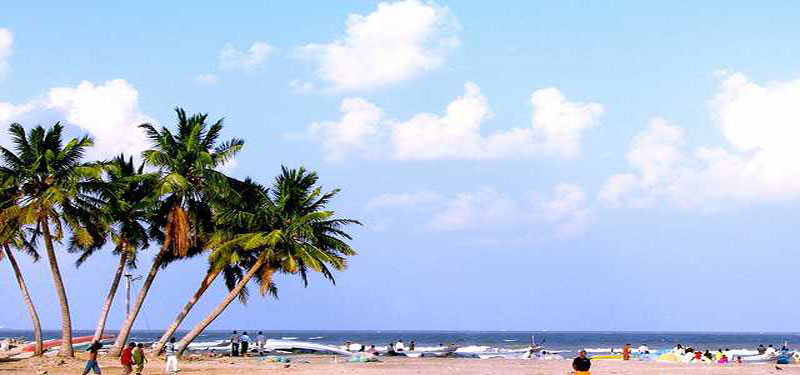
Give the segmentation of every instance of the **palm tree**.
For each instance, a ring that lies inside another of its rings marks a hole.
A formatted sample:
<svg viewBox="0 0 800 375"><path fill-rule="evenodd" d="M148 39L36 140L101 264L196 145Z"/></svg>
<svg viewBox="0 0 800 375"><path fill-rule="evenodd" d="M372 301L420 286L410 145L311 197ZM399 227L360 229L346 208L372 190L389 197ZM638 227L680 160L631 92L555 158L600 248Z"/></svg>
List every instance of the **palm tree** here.
<svg viewBox="0 0 800 375"><path fill-rule="evenodd" d="M309 270L320 272L327 280L336 283L331 269L342 270L346 268L346 257L357 254L345 241L351 239L350 235L343 231L343 226L350 224L360 224L356 220L334 218L334 212L323 209L339 190L323 193L320 188L315 186L318 180L316 173L308 172L303 168L292 170L283 167L282 172L275 180L272 191L251 182L252 187L240 192L240 199L231 199L221 205L217 218L219 225L230 229L217 231L209 243L216 253L228 252L238 248L238 255L229 258L238 260L247 270L235 287L225 296L221 303L188 333L178 344L178 350L181 354L195 338L219 316L244 289L249 281L255 277L260 287L261 295L277 292L271 276L276 272L298 274L306 287Z"/></svg>
<svg viewBox="0 0 800 375"><path fill-rule="evenodd" d="M34 262L38 261L40 257L36 250L24 236L22 228L17 221L12 218L4 218L2 227L0 227L0 243L2 241L3 251L0 251L0 261L7 258L12 267L16 278L24 301L28 309L31 319L33 327L35 347L34 355L41 356L43 352L41 326L37 311L28 290L21 271L14 255L11 249L12 245L19 250L24 251L33 258ZM8 203L13 204L17 199L14 197L15 187L3 188L0 200L0 206L4 206Z"/></svg>
<svg viewBox="0 0 800 375"><path fill-rule="evenodd" d="M62 144L63 127L58 123L46 130L40 126L35 127L27 134L21 125L15 123L10 125L10 131L17 154L1 146L3 168L0 172L4 175L3 180L8 180L12 176L19 182L20 196L17 204L3 210L13 210L21 225L35 225L42 234L51 272L61 309L62 321L62 339L59 355L73 357L71 319L69 305L54 248L54 242L60 242L64 234L64 223L69 228L77 242L87 246L91 243L92 237L83 225L92 219L88 214L81 209L87 179L99 177L100 169L97 164L84 164L81 160L87 148L93 145L92 139L87 136L71 139L66 145Z"/></svg>
<svg viewBox="0 0 800 375"><path fill-rule="evenodd" d="M217 144L223 127L221 119L209 126L206 122L208 115L198 114L188 117L183 109L177 108L178 132L174 134L164 126L160 131L150 124L140 125L152 143L151 149L144 151L142 155L147 164L160 170L160 178L156 192L162 198L153 217L151 236L157 238L161 244L161 249L155 257L149 272L143 283L136 300L121 329L110 354L118 356L129 335L134 322L159 269L171 261L200 252L203 247L204 239L213 228L209 203L225 196L229 192L226 175L216 170L240 152L244 142L236 138Z"/></svg>
<svg viewBox="0 0 800 375"><path fill-rule="evenodd" d="M235 287L242 274L241 268L232 262L232 257L239 255L234 248L234 251L218 252L212 252L209 257L209 265L208 270L201 282L196 291L184 306L156 344L152 348L153 352L159 353L178 329L185 318L204 294L221 273L223 275L229 291ZM229 185L234 192L241 192L250 187L250 182L243 182L232 178L228 178ZM240 299L245 303L247 296L246 289L240 295ZM215 213L220 211L216 208Z"/></svg>
<svg viewBox="0 0 800 375"><path fill-rule="evenodd" d="M75 263L78 267L105 245L109 238L115 245L113 252L120 258L94 334L94 340L100 340L104 332L106 321L125 267L136 268L138 251L148 248L150 240L147 223L158 200L154 193L158 180L158 175L154 173L144 173L144 163L136 169L132 157L126 161L124 154L103 165L106 178L89 185L95 196L89 208L98 214L92 231L96 238L90 246L86 247L75 244L70 250L83 252Z"/></svg>

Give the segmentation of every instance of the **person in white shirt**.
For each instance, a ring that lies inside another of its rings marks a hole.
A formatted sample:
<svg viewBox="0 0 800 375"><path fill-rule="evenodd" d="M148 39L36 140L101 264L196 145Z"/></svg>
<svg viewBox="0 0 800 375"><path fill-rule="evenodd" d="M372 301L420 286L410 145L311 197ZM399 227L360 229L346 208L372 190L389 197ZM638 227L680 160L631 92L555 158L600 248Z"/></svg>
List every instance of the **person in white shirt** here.
<svg viewBox="0 0 800 375"><path fill-rule="evenodd" d="M177 351L175 347L175 339L173 336L169 341L165 347L166 362L165 371L175 373L181 370L178 367L178 362ZM170 371L170 367L173 369Z"/></svg>
<svg viewBox="0 0 800 375"><path fill-rule="evenodd" d="M640 355L647 354L649 353L649 349L647 345L646 344L642 344L639 348L638 346L638 352Z"/></svg>
<svg viewBox="0 0 800 375"><path fill-rule="evenodd" d="M230 337L231 347L231 356L239 356L239 347L241 339L241 335L235 330L234 329L232 336Z"/></svg>
<svg viewBox="0 0 800 375"><path fill-rule="evenodd" d="M401 352L405 350L405 348L404 344L402 340L398 340L398 341L395 345L395 351L397 352Z"/></svg>
<svg viewBox="0 0 800 375"><path fill-rule="evenodd" d="M246 331L244 331L240 338L241 340L241 355L243 356L247 356L248 351L249 343L251 340Z"/></svg>
<svg viewBox="0 0 800 375"><path fill-rule="evenodd" d="M765 353L765 354L769 356L776 355L777 353L776 349L772 346L774 345L769 345Z"/></svg>
<svg viewBox="0 0 800 375"><path fill-rule="evenodd" d="M266 337L264 336L262 331L259 331L257 336L256 339L256 343L258 347L259 355L261 355L265 350L266 341Z"/></svg>

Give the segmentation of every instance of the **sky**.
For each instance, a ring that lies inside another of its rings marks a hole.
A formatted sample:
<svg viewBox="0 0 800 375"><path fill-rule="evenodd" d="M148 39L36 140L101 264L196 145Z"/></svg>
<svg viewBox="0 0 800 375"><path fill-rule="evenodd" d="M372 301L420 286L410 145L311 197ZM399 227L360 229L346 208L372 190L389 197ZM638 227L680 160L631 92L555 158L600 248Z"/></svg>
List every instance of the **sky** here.
<svg viewBox="0 0 800 375"><path fill-rule="evenodd" d="M203 1L189 3L145 1L126 4L79 1L5 5L0 15L0 124L49 125L61 120L71 137L89 133L96 141L89 158L106 158L121 152L136 155L149 145L136 126L144 121L171 128L175 123L175 106L225 119L225 136L246 139L245 148L223 172L269 183L283 165L316 170L325 189L343 189L331 206L339 216L361 220L364 226L349 228L357 254L332 285L316 276L305 289L296 277L279 277L279 299L252 297L246 307L235 302L211 327L216 329L403 330L797 331L797 223L800 218L800 93L799 4L784 1L752 2L525 1L485 2L405 0L401 1L237 2L235 6ZM76 328L93 329L117 263L108 250L75 269L76 255L58 251ZM168 267L158 277L134 328L158 330L168 325L205 275L205 259L197 258ZM47 264L19 257L45 328L60 327L59 309ZM28 328L29 320L9 265L0 262L0 328ZM217 284L205 295L183 326L189 329L220 301L225 289ZM108 322L113 330L123 321L124 295L121 288ZM151 247L133 274L145 274L157 246ZM3 131L0 144L9 146L9 136Z"/></svg>

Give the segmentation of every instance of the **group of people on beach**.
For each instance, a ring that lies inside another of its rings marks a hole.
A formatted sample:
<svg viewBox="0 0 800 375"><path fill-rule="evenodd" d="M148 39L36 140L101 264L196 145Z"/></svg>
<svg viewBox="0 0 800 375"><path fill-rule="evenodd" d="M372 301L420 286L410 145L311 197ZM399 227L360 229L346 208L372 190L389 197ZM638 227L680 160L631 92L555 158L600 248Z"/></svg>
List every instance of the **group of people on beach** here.
<svg viewBox="0 0 800 375"><path fill-rule="evenodd" d="M247 356L251 349L250 344L252 341L246 330L240 333L238 331L234 330L230 338L231 348L231 356L237 357L240 356ZM255 339L255 346L260 356L265 351L266 341L266 337L261 330L258 333Z"/></svg>
<svg viewBox="0 0 800 375"><path fill-rule="evenodd" d="M141 375L145 365L148 361L144 351L144 347L142 343L136 343L131 341L123 350L120 357L120 362L122 366L122 375L129 375L135 370L135 375ZM97 358L98 352L104 347L99 341L95 341L88 347L89 356L82 375L87 375L90 371L97 375L101 374L101 369L98 363ZM166 365L165 372L174 374L179 371L177 352L175 348L175 338L171 338L164 348L164 352L166 356Z"/></svg>

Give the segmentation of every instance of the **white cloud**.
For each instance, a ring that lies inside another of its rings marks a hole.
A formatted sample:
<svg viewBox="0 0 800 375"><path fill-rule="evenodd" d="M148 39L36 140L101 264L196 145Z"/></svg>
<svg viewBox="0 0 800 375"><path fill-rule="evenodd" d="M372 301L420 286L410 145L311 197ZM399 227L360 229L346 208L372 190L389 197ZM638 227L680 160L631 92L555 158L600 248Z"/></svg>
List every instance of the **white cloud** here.
<svg viewBox="0 0 800 375"><path fill-rule="evenodd" d="M48 125L52 122L60 121L66 125L75 126L88 133L95 139L95 146L88 151L87 158L107 158L123 152L129 155L138 156L148 145L146 138L137 126L144 122L153 121L139 109L138 91L125 80L115 79L98 86L85 80L75 87L59 87L50 89L46 94L27 103L19 105L8 103L0 103L0 122L6 125L11 122L19 122L27 127L39 124Z"/></svg>
<svg viewBox="0 0 800 375"><path fill-rule="evenodd" d="M557 235L561 237L571 237L581 233L585 228L587 224L589 216L589 209L587 205L587 198L585 193L578 185L562 183L555 186L550 197L538 197L534 199L536 208L534 212L542 219L555 225L556 229Z"/></svg>
<svg viewBox="0 0 800 375"><path fill-rule="evenodd" d="M380 108L360 98L345 98L341 104L342 117L339 121L312 123L307 132L312 139L320 142L325 159L333 161L341 160L349 155L356 155L362 157L373 157L379 152L378 145L375 141L381 137L382 130L380 126L383 112Z"/></svg>
<svg viewBox="0 0 800 375"><path fill-rule="evenodd" d="M800 163L795 162L800 156L800 149L792 144L800 132L800 79L758 85L740 73L726 73L721 76L720 90L710 104L711 114L730 147L700 147L690 155L686 150L681 129L660 119L654 120L648 129L636 137L627 158L634 171L610 177L597 197L612 204L649 205L666 199L681 207L705 210L716 210L752 201L793 199L800 198Z"/></svg>
<svg viewBox="0 0 800 375"><path fill-rule="evenodd" d="M458 21L447 8L440 7L431 2L426 3L416 0L407 0L390 3L386 2L380 3L375 11L367 15L353 14L349 15L346 24L346 34L344 38L325 44L308 44L299 49L300 54L310 57L319 63L318 73L319 78L330 83L334 90L349 91L371 89L414 78L424 72L436 69L442 65L449 50L460 44L457 34L459 27Z"/></svg>
<svg viewBox="0 0 800 375"><path fill-rule="evenodd" d="M296 79L289 82L290 86L294 92L299 93L305 93L312 92L316 90L316 86L312 83L299 80Z"/></svg>
<svg viewBox="0 0 800 375"><path fill-rule="evenodd" d="M4 28L0 28L0 79L3 79L6 75L8 71L9 65L8 61L12 53L13 40L13 36L12 32L8 29Z"/></svg>
<svg viewBox="0 0 800 375"><path fill-rule="evenodd" d="M215 74L209 74L211 73L207 74L200 74L194 77L194 81L202 85L211 85L215 84L219 81L219 77Z"/></svg>
<svg viewBox="0 0 800 375"><path fill-rule="evenodd" d="M514 221L521 213L518 203L490 188L485 188L474 192L463 192L456 195L446 203L446 207L440 212L434 215L429 225L434 230L448 231L468 229L472 228L501 226Z"/></svg>
<svg viewBox="0 0 800 375"><path fill-rule="evenodd" d="M448 196L428 191L382 194L370 201L366 206L368 210L383 209L414 209L416 220L422 215L424 229L435 231L450 231L511 232L523 230L527 233L534 231L552 231L559 238L572 237L583 232L588 221L589 211L586 195L580 187L572 184L562 183L553 187L552 192L547 193L533 192L518 198L510 197L488 186L474 191L461 192Z"/></svg>
<svg viewBox="0 0 800 375"><path fill-rule="evenodd" d="M366 208L370 210L375 209L404 207L402 208L425 206L438 202L442 197L437 193L426 191L418 191L420 192L408 193L384 193L371 200L367 203Z"/></svg>
<svg viewBox="0 0 800 375"><path fill-rule="evenodd" d="M373 157L377 154L399 160L528 158L540 156L570 158L579 155L581 134L596 123L603 110L601 104L568 102L556 88L549 88L533 91L531 100L533 113L530 127L494 131L484 136L483 125L491 116L491 108L477 85L468 81L464 87L465 92L450 103L442 115L427 113L418 114L405 121L397 121L385 117L383 111L375 105L359 98L345 98L342 103L343 117L338 121L312 124L308 132L321 136L311 138L321 143L326 160L340 160L349 155L362 155Z"/></svg>
<svg viewBox="0 0 800 375"><path fill-rule="evenodd" d="M604 111L603 105L595 103L582 103L568 102L561 92L555 88L547 88L532 92L531 103L533 109L532 126L535 137L543 140L541 144L543 151L547 154L563 157L574 157L580 154L580 141L582 133L587 129L595 125L597 119Z"/></svg>
<svg viewBox="0 0 800 375"><path fill-rule="evenodd" d="M247 51L243 52L236 48L231 44L227 44L219 54L220 68L225 71L233 71L237 70L246 71L253 71L259 66L266 62L269 57L275 50L272 46L264 42L258 41L254 41Z"/></svg>

